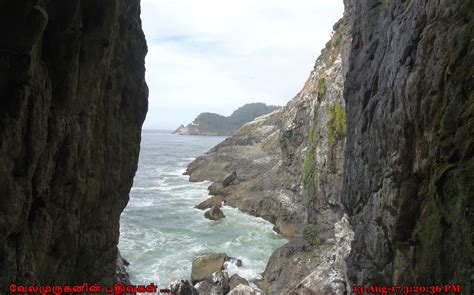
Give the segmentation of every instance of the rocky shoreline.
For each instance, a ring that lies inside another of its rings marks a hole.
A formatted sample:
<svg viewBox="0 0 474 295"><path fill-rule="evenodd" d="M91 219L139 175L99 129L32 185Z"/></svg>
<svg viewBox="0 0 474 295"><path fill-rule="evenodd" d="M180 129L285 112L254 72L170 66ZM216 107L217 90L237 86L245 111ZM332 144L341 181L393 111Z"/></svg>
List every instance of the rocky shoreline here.
<svg viewBox="0 0 474 295"><path fill-rule="evenodd" d="M204 253L195 257L192 263L191 280L179 279L170 284L170 289L172 294L179 295L208 294L228 294L232 295L249 294L262 294L261 290L252 282L249 282L237 274L230 271L229 264L234 264L238 267L242 266L242 260L228 256L224 253Z"/></svg>

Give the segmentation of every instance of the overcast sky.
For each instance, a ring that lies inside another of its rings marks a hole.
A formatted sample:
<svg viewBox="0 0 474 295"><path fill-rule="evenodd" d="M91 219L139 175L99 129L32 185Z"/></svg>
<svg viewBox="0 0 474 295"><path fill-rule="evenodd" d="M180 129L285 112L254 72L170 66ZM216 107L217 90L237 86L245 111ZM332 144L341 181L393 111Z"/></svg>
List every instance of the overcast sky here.
<svg viewBox="0 0 474 295"><path fill-rule="evenodd" d="M190 123L199 113L207 111L228 115L241 105L251 102L263 102L276 105L284 105L301 89L321 50L329 39L333 25L343 14L343 0L224 0L141 0L143 27L148 44L148 54L146 58L146 78L149 89L149 109L144 126L147 129L174 129L180 125Z"/></svg>

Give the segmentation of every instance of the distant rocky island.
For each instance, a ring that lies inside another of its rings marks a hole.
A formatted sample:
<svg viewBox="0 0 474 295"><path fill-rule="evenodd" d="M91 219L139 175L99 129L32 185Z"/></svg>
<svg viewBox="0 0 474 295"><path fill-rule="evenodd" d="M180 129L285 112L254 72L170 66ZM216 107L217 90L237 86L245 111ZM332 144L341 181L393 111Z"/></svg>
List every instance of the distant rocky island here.
<svg viewBox="0 0 474 295"><path fill-rule="evenodd" d="M215 113L205 112L198 115L194 121L186 126L182 125L176 129L173 133L183 135L223 136L228 136L233 134L238 129L245 124L252 121L256 118L282 108L279 106L274 106L263 103L249 103L237 109L229 116L223 116Z"/></svg>

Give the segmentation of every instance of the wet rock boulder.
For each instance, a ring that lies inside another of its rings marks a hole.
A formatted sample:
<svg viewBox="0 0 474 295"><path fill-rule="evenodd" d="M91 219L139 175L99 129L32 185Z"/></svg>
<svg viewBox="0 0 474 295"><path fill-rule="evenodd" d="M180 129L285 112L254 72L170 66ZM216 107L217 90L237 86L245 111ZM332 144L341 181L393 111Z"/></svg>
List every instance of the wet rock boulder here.
<svg viewBox="0 0 474 295"><path fill-rule="evenodd" d="M211 208L211 209L205 212L204 217L209 219L212 220L217 220L221 219L225 217L224 213L222 211L219 206L215 205Z"/></svg>
<svg viewBox="0 0 474 295"><path fill-rule="evenodd" d="M224 263L227 257L226 253L207 253L196 256L193 260L192 265L192 270L191 279L194 284L201 281L211 277L213 273L221 271L224 267Z"/></svg>
<svg viewBox="0 0 474 295"><path fill-rule="evenodd" d="M216 182L214 182L208 187L209 195L216 196L222 196L226 194L225 189L222 183Z"/></svg>
<svg viewBox="0 0 474 295"><path fill-rule="evenodd" d="M222 197L218 196L212 196L194 207L201 210L205 210L213 207L216 206L220 207L222 202Z"/></svg>
<svg viewBox="0 0 474 295"><path fill-rule="evenodd" d="M249 284L249 283L246 279L241 277L237 274L235 274L231 276L229 280L229 285L230 289L233 289L239 285L244 285L248 286Z"/></svg>

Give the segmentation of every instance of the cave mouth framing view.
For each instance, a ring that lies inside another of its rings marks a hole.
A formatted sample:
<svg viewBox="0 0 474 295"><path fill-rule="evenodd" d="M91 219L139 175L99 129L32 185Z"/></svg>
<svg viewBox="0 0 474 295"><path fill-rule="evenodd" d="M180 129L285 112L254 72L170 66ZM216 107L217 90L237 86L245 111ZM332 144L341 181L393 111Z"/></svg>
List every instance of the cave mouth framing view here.
<svg viewBox="0 0 474 295"><path fill-rule="evenodd" d="M0 1L0 239L0 294L132 293L181 294L474 294L474 54L474 2L469 0L418 1L412 0L297 0L225 1L111 0L35 1Z"/></svg>

